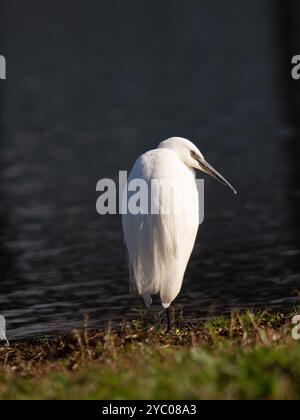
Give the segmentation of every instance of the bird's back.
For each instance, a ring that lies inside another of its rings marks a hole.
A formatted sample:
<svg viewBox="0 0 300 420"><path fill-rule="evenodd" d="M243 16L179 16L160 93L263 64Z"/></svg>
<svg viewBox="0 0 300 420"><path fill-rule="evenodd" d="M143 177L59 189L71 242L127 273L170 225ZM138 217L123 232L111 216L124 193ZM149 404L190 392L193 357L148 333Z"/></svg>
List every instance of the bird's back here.
<svg viewBox="0 0 300 420"><path fill-rule="evenodd" d="M129 262L132 279L138 294L142 295L147 305L151 304L151 294L160 293L162 303L166 307L175 299L180 290L186 266L192 251L198 227L198 196L195 179L194 172L183 163L172 150L164 149L155 149L140 156L134 165L128 179L128 185L132 179L141 179L146 181L149 193L148 212L144 214L124 214L122 218L124 235L129 257ZM135 193L128 193L128 200Z"/></svg>

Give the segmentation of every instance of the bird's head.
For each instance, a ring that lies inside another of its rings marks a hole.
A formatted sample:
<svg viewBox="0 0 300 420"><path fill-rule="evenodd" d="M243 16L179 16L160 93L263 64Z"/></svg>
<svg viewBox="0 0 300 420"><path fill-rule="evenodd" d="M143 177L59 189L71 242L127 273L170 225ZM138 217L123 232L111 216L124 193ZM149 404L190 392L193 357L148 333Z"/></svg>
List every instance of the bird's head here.
<svg viewBox="0 0 300 420"><path fill-rule="evenodd" d="M207 162L202 154L196 146L190 141L186 139L178 137L173 137L163 141L159 144L158 148L165 148L173 150L184 164L190 168L196 169L201 171L211 176L220 182L224 185L230 188L235 194L237 193L233 186L217 171Z"/></svg>

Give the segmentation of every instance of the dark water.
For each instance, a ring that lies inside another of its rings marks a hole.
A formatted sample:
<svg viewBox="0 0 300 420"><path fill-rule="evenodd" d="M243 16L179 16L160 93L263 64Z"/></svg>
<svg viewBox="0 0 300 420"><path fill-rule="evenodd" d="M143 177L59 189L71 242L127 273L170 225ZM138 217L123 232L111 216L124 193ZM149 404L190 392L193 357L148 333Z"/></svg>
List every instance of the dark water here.
<svg viewBox="0 0 300 420"><path fill-rule="evenodd" d="M169 136L176 135L193 139L210 162L226 175L239 192L237 198L210 179L206 183L205 222L201 227L182 291L175 303L184 307L185 317L192 318L244 307L289 308L297 301L295 291L300 288L300 243L299 220L300 181L298 136L299 96L300 82L290 80L290 56L300 52L297 1L287 1L283 7L279 1L181 2L172 0L161 2L85 1L3 2L0 21L1 34L0 51L7 59L7 80L0 82L1 103L0 184L0 313L7 317L8 338L18 338L39 333L55 333L81 325L84 314L89 314L91 326L136 316L135 308L141 306L141 301L128 293L128 277L119 216L98 216L95 209L97 180L103 177L117 177L119 170L128 170L138 155Z"/></svg>

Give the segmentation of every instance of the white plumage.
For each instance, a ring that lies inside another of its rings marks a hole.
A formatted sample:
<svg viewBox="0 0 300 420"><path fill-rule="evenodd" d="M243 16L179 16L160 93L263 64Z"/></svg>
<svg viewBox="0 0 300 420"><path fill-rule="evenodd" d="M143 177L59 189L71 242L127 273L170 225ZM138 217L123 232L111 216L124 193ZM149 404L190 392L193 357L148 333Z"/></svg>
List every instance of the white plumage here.
<svg viewBox="0 0 300 420"><path fill-rule="evenodd" d="M180 291L185 271L194 245L199 223L199 211L198 194L194 169L199 169L210 174L233 189L229 183L205 161L203 155L193 143L185 139L174 137L160 143L157 149L149 151L139 157L132 168L128 180L128 186L133 179L143 180L147 183L149 194L149 201L148 212L133 214L127 213L123 215L122 220L124 236L129 258L129 264L132 282L138 294L143 297L145 304L149 307L152 301L151 295L159 293L163 307L167 309ZM129 201L132 194L130 192L124 196Z"/></svg>

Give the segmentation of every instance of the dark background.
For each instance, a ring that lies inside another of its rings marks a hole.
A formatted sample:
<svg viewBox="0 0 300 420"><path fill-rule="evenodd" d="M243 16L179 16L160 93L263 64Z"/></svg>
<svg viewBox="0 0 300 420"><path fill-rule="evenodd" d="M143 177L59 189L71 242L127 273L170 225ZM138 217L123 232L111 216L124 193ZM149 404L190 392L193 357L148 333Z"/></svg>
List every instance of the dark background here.
<svg viewBox="0 0 300 420"><path fill-rule="evenodd" d="M195 1L69 1L0 1L0 53L7 59L7 80L0 83L0 312L7 317L8 338L16 338L39 333L54 333L80 325L85 314L89 314L91 326L134 317L141 302L128 294L128 277L119 216L98 216L95 209L97 180L102 177L117 177L119 170L129 169L138 155L170 136L183 136L195 142L208 160L224 174L240 192L237 198L213 181L206 179L205 216L177 305L183 305L185 317L190 319L247 307L291 307L298 299L300 266L299 203L299 99L300 81L291 80L291 57L300 53L299 31L300 19L299 2L295 0Z"/></svg>

